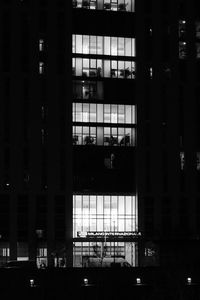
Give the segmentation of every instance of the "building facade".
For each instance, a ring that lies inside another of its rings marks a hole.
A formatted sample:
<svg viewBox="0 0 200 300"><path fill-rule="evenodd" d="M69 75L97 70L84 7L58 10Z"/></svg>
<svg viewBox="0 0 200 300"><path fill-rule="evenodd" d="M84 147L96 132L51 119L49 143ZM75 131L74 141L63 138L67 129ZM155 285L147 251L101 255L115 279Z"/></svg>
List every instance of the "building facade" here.
<svg viewBox="0 0 200 300"><path fill-rule="evenodd" d="M1 143L0 178L0 263L10 260L36 260L38 265L77 267L102 266L105 260L108 264L121 262L130 266L161 266L171 264L189 264L198 261L199 237L199 195L200 161L198 113L199 109L199 77L200 21L198 1L130 0L76 0L71 1L29 0L5 0L1 2L1 22L0 75L1 113L0 139Z"/></svg>

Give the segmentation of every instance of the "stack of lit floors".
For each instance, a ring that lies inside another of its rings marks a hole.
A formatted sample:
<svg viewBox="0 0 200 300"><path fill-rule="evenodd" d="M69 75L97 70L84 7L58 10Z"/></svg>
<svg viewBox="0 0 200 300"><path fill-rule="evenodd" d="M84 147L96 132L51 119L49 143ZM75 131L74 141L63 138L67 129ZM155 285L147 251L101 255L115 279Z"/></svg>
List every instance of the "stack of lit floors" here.
<svg viewBox="0 0 200 300"><path fill-rule="evenodd" d="M138 259L137 255L138 241L138 236L136 232L138 231L137 202L135 188L135 147L136 139L135 116L135 106L123 104L118 101L114 104L105 103L105 99L100 96L104 95L98 90L104 87L96 81L76 80L76 98L73 104L73 171L74 177L73 188L74 192L73 201L73 257L74 267L109 267L114 263L123 266L136 266ZM77 93L80 98L77 100Z"/></svg>

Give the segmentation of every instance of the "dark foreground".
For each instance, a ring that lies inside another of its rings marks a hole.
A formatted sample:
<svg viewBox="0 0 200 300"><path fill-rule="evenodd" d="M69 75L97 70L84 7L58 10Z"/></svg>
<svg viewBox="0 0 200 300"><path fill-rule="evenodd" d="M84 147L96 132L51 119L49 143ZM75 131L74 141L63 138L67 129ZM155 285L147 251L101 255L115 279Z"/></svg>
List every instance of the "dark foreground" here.
<svg viewBox="0 0 200 300"><path fill-rule="evenodd" d="M7 269L0 269L0 299L40 300L69 299L88 299L98 300L101 299L118 299L122 300L127 299L148 300L168 300L172 299L177 300L196 300L200 299L200 270L196 269L190 270L181 269L141 268L109 268L107 269L53 269L39 270ZM84 278L89 280L87 285L83 283ZM191 278L191 282L187 283L187 278ZM136 283L140 281L141 278L141 283Z"/></svg>

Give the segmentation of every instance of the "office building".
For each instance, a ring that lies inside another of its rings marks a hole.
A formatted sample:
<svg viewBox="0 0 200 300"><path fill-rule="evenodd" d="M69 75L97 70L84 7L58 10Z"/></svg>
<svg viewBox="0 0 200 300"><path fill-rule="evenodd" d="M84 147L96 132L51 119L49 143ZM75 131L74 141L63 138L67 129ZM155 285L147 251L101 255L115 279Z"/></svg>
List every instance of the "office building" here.
<svg viewBox="0 0 200 300"><path fill-rule="evenodd" d="M171 264L189 264L196 260L199 247L199 196L200 160L198 115L199 109L199 81L200 17L198 13L198 1L130 0L76 0L71 1L57 0L3 0L1 4L1 28L0 33L2 44L0 51L1 105L0 215L0 258L2 263L8 260L36 260L38 265L77 267L102 266L105 260L108 264L121 262L126 266L163 266Z"/></svg>

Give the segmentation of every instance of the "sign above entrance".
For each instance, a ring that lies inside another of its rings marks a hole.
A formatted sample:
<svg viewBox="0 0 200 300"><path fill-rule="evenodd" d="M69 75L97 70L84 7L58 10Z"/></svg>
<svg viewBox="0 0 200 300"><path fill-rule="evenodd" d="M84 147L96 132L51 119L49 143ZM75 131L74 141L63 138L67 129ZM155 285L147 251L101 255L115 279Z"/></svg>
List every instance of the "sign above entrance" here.
<svg viewBox="0 0 200 300"><path fill-rule="evenodd" d="M90 231L84 232L78 231L77 234L78 237L83 238L114 238L118 239L129 238L134 238L141 237L141 232L136 232L130 231L132 232L124 231L97 231Z"/></svg>

